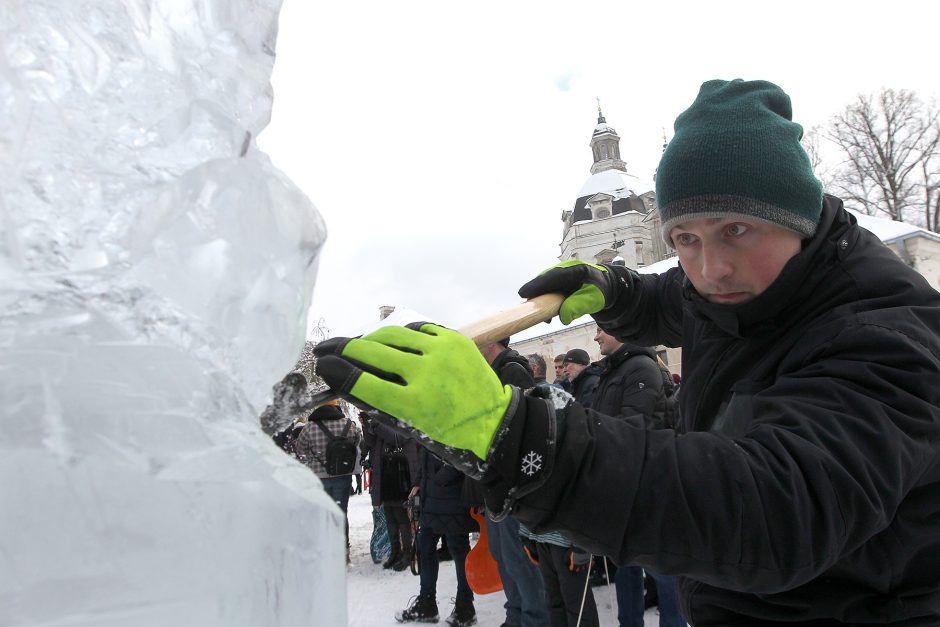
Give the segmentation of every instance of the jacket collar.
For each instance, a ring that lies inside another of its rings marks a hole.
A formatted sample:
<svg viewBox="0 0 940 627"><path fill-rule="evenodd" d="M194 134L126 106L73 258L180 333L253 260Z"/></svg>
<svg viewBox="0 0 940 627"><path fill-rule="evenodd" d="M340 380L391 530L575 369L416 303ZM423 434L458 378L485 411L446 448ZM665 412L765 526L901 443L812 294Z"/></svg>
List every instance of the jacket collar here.
<svg viewBox="0 0 940 627"><path fill-rule="evenodd" d="M635 355L642 354L654 358L655 354L653 350L647 347L642 347L626 343L613 353L605 357L597 363L602 367L605 372L612 370L631 357Z"/></svg>

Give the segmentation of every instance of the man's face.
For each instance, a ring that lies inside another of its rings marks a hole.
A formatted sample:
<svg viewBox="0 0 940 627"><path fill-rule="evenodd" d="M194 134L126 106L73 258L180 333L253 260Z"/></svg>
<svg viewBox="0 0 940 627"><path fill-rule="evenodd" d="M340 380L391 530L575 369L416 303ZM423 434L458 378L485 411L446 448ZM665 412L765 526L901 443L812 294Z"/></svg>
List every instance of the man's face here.
<svg viewBox="0 0 940 627"><path fill-rule="evenodd" d="M603 330L604 329L598 328L594 338L594 341L598 344L601 354L607 356L617 351L624 344Z"/></svg>
<svg viewBox="0 0 940 627"><path fill-rule="evenodd" d="M801 236L795 232L767 223L730 216L726 218L702 218L681 223L670 231L670 237L677 251L681 265L696 291L709 302L720 304L741 304L754 298L765 290L776 280L787 261L801 250Z"/></svg>
<svg viewBox="0 0 940 627"><path fill-rule="evenodd" d="M564 365L564 371L570 381L574 381L574 380L588 365L579 364L571 362L565 362Z"/></svg>
<svg viewBox="0 0 940 627"><path fill-rule="evenodd" d="M557 361L554 363L555 375L556 379L560 379L565 376L564 365L563 361Z"/></svg>

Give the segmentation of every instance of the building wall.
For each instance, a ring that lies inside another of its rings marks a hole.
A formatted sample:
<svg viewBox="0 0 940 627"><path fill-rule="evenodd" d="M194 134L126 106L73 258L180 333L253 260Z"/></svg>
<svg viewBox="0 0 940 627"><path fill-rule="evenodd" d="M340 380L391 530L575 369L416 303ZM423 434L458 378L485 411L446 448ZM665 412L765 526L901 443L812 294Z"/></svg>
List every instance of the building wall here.
<svg viewBox="0 0 940 627"><path fill-rule="evenodd" d="M655 261L652 238L653 232L649 225L642 222L644 216L631 212L572 225L564 235L561 245L561 261L575 258L591 263L598 263L598 253L611 250L616 239L624 242L615 252L623 258L628 267L635 268L641 265L649 265ZM641 257L637 257L638 247ZM637 246L638 240L641 244Z"/></svg>
<svg viewBox="0 0 940 627"><path fill-rule="evenodd" d="M672 254L672 250L667 248L662 240L661 231L661 220L656 212L645 215L634 212L627 212L564 226L559 259L564 260L576 258L590 263L607 262L609 260L597 258L599 254L603 256L613 250L615 239L624 243L614 252L623 258L626 266L634 269L646 265L650 265ZM654 206L654 194L650 192L639 196L650 211ZM601 199L591 204L594 210L610 209L610 202Z"/></svg>
<svg viewBox="0 0 940 627"><path fill-rule="evenodd" d="M940 291L940 240L920 236L904 240L904 245L913 268L925 277L931 286Z"/></svg>

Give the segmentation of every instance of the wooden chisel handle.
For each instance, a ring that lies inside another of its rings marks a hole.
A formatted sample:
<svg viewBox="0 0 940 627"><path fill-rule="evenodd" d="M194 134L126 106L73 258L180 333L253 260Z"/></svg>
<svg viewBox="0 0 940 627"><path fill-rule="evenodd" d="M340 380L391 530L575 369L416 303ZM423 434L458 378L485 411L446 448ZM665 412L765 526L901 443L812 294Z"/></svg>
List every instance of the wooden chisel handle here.
<svg viewBox="0 0 940 627"><path fill-rule="evenodd" d="M478 346L483 346L487 344L507 337L536 325L541 322L546 322L557 315L562 302L565 297L555 292L538 296L492 315L459 328L458 331L471 339Z"/></svg>

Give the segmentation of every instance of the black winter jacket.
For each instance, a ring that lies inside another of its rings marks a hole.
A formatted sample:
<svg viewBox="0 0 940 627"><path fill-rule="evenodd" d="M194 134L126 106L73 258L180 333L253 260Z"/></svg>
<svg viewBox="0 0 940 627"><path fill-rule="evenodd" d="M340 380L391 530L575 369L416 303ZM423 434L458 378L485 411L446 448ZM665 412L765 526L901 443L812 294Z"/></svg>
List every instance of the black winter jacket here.
<svg viewBox="0 0 940 627"><path fill-rule="evenodd" d="M940 625L940 294L844 210L840 200L827 196L819 229L762 295L740 306L711 305L696 294L679 267L660 275L639 275L626 269L610 268L624 284L616 304L595 318L608 332L641 344L683 345L683 369L680 430L647 430L639 419L612 420L556 398L527 397L497 435L484 479L491 508L507 510L535 531L562 529L581 547L665 574L678 575L682 612L692 625ZM519 459L540 462L521 473Z"/></svg>
<svg viewBox="0 0 940 627"><path fill-rule="evenodd" d="M368 451L368 455L371 465L371 482L370 493L373 506L381 506L386 502L381 490L383 466L382 455L383 449L387 447L401 447L407 457L410 476L414 486L419 470L419 453L417 443L388 426L380 423L375 420L367 420L363 429L363 441ZM398 505L397 499L393 504Z"/></svg>
<svg viewBox="0 0 940 627"><path fill-rule="evenodd" d="M621 348L598 362L602 371L595 390L591 408L604 415L615 417L641 415L652 426L662 426L665 416L665 403L663 375L656 361L656 355L652 348L624 344Z"/></svg>
<svg viewBox="0 0 940 627"><path fill-rule="evenodd" d="M428 526L438 533L469 533L477 528L477 524L469 515L470 508L462 494L465 480L469 481L462 472L443 462L432 453L422 448L420 452L420 463L417 484L420 488L420 524Z"/></svg>
<svg viewBox="0 0 940 627"><path fill-rule="evenodd" d="M492 369L496 372L500 380L504 384L513 385L523 389L531 387L535 384L533 375L527 359L521 356L517 351L507 348L496 357L491 365Z"/></svg>
<svg viewBox="0 0 940 627"><path fill-rule="evenodd" d="M570 386L568 392L574 397L576 401L584 407L591 407L596 386L603 368L597 363L592 363L584 369L570 382Z"/></svg>

